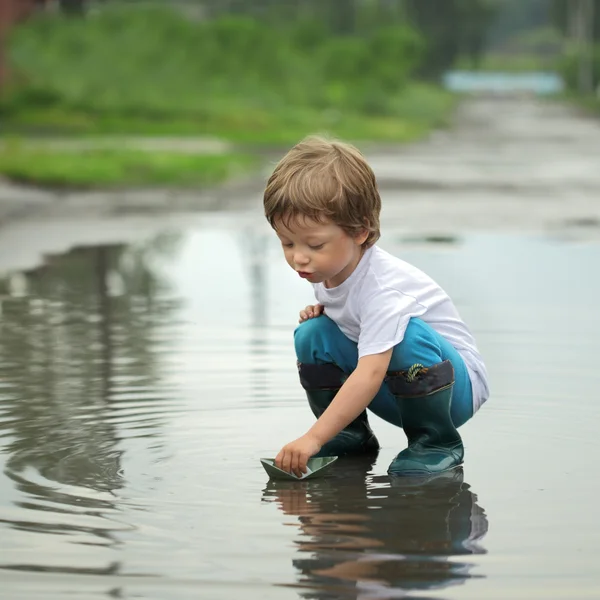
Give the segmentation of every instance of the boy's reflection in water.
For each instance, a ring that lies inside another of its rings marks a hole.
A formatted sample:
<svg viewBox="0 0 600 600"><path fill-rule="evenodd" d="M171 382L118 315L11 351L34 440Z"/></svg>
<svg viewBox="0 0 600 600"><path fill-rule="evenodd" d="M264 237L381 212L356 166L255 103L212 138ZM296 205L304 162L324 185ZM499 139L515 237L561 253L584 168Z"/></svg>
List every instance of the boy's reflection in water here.
<svg viewBox="0 0 600 600"><path fill-rule="evenodd" d="M299 482L269 481L263 495L264 501L275 501L284 514L298 516L301 535L296 541L300 552L307 556L292 562L299 572L297 587L302 588L301 597L318 599L349 598L363 599L408 597L412 592L422 592L465 583L471 576L472 562L467 559L459 560L448 558L486 553L479 543L488 530L488 522L483 509L477 503L477 498L463 478L463 470L459 469L429 480L367 476L376 458L339 458L334 472L325 478Z"/></svg>

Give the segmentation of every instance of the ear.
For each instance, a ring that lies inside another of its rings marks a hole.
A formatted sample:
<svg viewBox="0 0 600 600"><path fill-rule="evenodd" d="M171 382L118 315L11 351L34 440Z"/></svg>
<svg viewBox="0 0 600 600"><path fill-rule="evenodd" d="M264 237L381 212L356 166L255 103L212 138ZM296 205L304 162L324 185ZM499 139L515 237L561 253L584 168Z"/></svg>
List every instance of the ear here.
<svg viewBox="0 0 600 600"><path fill-rule="evenodd" d="M354 239L356 244L360 246L362 246L366 241L369 235L369 231L366 229L362 229L355 237Z"/></svg>

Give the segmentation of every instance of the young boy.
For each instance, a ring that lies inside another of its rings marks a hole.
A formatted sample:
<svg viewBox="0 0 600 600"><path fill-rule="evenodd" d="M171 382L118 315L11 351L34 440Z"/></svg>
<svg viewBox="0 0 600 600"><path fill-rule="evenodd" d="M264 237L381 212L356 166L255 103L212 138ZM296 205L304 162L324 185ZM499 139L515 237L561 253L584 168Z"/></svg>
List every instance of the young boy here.
<svg viewBox="0 0 600 600"><path fill-rule="evenodd" d="M310 456L336 456L377 452L380 446L370 427L366 409L404 430L409 446L398 454L388 469L389 475L429 475L455 468L463 462L464 448L457 429L472 417L489 396L486 369L473 337L446 293L426 273L377 247L381 201L374 173L356 147L311 136L295 146L277 165L264 191L264 214L280 239L288 265L313 286L318 303L300 312L300 323L294 335L300 380L317 421L303 436L283 447L275 459L278 467L301 476Z"/></svg>

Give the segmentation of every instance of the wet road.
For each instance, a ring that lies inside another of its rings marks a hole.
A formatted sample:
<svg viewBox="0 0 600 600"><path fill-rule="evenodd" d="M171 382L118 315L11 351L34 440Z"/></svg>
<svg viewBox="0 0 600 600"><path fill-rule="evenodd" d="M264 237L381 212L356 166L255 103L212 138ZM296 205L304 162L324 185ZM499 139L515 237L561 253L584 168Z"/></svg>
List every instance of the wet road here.
<svg viewBox="0 0 600 600"><path fill-rule="evenodd" d="M250 194L244 210L237 198L230 209L194 215L73 215L67 219L64 208L0 229L0 567L0 598L227 598L597 598L600 594L596 465L600 455L597 436L600 324L595 314L600 291L598 230L600 177L589 151L600 146L600 126L575 118L556 106L485 101L466 106L455 130L399 154L372 154L385 197L382 246L429 272L449 291L477 338L491 375L492 397L477 416L461 430L467 448L464 473L423 486L393 485L385 475L390 460L405 444L403 433L372 417L382 450L374 463L341 464L329 479L290 485L269 483L257 458L272 455L312 421L297 379L291 337L298 309L312 299L309 286L291 273L259 211L260 198Z"/></svg>

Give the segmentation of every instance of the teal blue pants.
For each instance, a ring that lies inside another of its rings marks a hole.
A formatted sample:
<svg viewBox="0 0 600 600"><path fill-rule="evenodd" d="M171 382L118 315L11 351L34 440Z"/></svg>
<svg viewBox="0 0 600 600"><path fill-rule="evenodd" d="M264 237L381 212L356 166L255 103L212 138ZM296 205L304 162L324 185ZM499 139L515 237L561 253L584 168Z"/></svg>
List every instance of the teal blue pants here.
<svg viewBox="0 0 600 600"><path fill-rule="evenodd" d="M449 359L453 366L455 377L451 407L451 415L454 425L458 428L473 416L473 403L471 381L465 364L459 353L448 341L422 320L414 318L409 321L404 338L394 349L388 370L393 371L405 370L417 363L427 367ZM305 364L316 364L333 363L349 375L358 365L358 351L357 344L345 336L335 323L326 314L301 323L294 332L295 349L298 361ZM384 380L380 389L368 407L374 414L392 424L402 428L402 423L396 401Z"/></svg>

